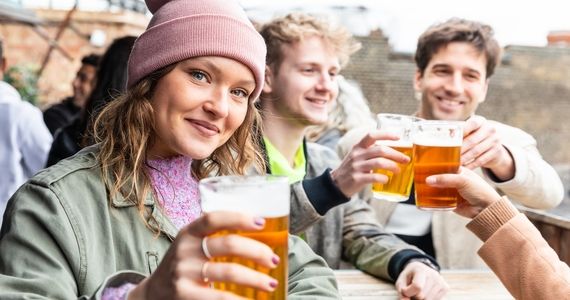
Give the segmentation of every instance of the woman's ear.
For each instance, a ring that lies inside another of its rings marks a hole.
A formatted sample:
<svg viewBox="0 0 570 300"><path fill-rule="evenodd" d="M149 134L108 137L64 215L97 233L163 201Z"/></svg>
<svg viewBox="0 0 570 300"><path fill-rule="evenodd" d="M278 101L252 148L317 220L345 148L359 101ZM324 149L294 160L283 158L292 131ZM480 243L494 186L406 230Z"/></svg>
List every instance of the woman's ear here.
<svg viewBox="0 0 570 300"><path fill-rule="evenodd" d="M265 67L265 80L264 85L262 91L263 93L268 94L272 92L272 88L273 74L271 69L267 64Z"/></svg>

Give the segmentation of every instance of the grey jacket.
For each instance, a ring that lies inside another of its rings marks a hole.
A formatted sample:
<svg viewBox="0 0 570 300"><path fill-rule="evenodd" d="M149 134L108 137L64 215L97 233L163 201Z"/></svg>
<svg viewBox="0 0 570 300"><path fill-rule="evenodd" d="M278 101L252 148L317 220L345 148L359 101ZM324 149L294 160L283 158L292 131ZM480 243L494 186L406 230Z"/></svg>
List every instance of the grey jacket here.
<svg viewBox="0 0 570 300"><path fill-rule="evenodd" d="M437 265L434 259L427 255L417 248L406 243L395 236L386 232L378 222L371 207L357 196L352 199L346 198L333 182L330 176L330 169L339 165L340 161L336 153L326 147L313 143L306 143L305 154L307 165L305 180L292 184L290 231L296 234L304 232L308 243L315 252L323 257L330 266L335 269L341 268L343 259L357 268L375 276L389 280L395 280L409 260L415 258L427 258Z"/></svg>
<svg viewBox="0 0 570 300"><path fill-rule="evenodd" d="M110 205L105 187L102 182L99 163L92 147L39 173L21 187L9 201L0 235L0 299L100 299L102 291L108 286L118 286L128 282L137 283L154 271L177 235L178 230L156 205L152 195L147 196L144 205L157 222L153 227L161 229L159 235L148 229L143 223L135 206L124 198L116 197ZM322 259L315 255L305 243L295 236L289 240L289 299L339 299L335 276Z"/></svg>

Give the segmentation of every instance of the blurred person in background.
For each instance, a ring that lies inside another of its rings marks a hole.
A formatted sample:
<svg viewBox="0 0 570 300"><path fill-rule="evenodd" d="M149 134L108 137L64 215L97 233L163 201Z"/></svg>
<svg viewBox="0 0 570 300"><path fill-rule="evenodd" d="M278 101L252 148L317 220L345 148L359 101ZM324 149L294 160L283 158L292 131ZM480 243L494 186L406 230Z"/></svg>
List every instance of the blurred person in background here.
<svg viewBox="0 0 570 300"><path fill-rule="evenodd" d="M54 135L58 129L69 123L80 113L92 91L95 83L97 68L99 64L100 56L95 54L90 54L83 57L81 61L82 64L75 77L72 83L73 96L67 98L45 110L43 115L44 121L52 135Z"/></svg>
<svg viewBox="0 0 570 300"><path fill-rule="evenodd" d="M348 130L362 126L374 128L376 126L376 122L370 110L368 101L364 96L360 88L356 83L346 79L341 74L337 78L339 92L336 101L330 103L330 109L328 121L325 124L311 127L307 131L306 136L308 141L323 145L335 151L339 140Z"/></svg>
<svg viewBox="0 0 570 300"><path fill-rule="evenodd" d="M52 138L43 121L41 111L30 103L22 100L17 90L6 82L0 80L0 197L0 225L8 199L25 181L39 170L44 167ZM4 55L2 39L0 39L0 78L3 78L7 63Z"/></svg>
<svg viewBox="0 0 570 300"><path fill-rule="evenodd" d="M73 155L79 151L83 147L93 144L93 140L89 129L92 122L96 118L99 111L109 102L116 98L126 89L127 75L127 65L130 52L137 37L131 36L126 36L114 40L101 58L97 71L95 81L95 86L80 113L69 123L56 132L53 143L48 156L48 160L46 166L50 166L56 163L60 160Z"/></svg>

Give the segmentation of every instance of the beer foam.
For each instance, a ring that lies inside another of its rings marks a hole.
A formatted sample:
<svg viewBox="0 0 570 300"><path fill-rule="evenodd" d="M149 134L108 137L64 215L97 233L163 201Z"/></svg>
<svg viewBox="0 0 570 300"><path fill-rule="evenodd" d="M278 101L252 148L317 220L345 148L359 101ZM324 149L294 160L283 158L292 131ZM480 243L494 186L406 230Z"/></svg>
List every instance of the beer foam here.
<svg viewBox="0 0 570 300"><path fill-rule="evenodd" d="M460 139L441 139L431 136L426 136L416 135L414 138L414 144L424 146L429 146L450 147L454 147L461 146L462 144L462 140Z"/></svg>
<svg viewBox="0 0 570 300"><path fill-rule="evenodd" d="M242 177L241 182L231 182L232 178L240 178L235 176L217 177L215 183L211 185L201 183L199 187L203 212L224 211L235 211L263 217L279 217L288 215L290 210L290 188L285 177L285 183L274 181L265 181L262 176L256 177Z"/></svg>
<svg viewBox="0 0 570 300"><path fill-rule="evenodd" d="M392 147L396 147L409 148L413 147L413 145L412 141L406 140L378 140L377 142L376 140L376 145L383 145Z"/></svg>

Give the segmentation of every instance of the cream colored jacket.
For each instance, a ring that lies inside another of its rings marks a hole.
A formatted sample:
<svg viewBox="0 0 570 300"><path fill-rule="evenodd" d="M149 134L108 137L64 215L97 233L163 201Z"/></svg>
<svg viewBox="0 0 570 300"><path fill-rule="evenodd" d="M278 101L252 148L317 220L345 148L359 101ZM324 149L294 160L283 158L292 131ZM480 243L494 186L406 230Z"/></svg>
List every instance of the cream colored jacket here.
<svg viewBox="0 0 570 300"><path fill-rule="evenodd" d="M475 171L484 178L501 193L506 195L516 203L532 208L541 209L548 209L557 206L562 200L564 196L564 189L560 178L552 166L543 160L537 148L536 140L529 134L519 129L492 120L505 146L509 151L514 159L516 171L514 179L504 182L495 182L489 177L487 172L480 168ZM487 268L483 261L477 256L477 250L483 244L464 227L469 220L450 212L434 212L432 220L432 231L434 246L440 266L448 269ZM374 200L369 187L360 192L362 199L367 199L376 212L379 222L385 226L398 203ZM337 146L337 151L342 158L347 154L355 143L359 141L371 128L357 128L346 133L340 140Z"/></svg>

